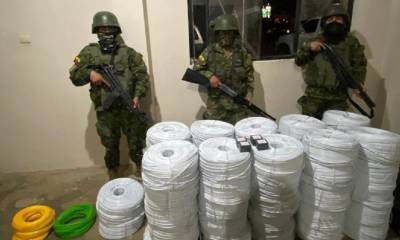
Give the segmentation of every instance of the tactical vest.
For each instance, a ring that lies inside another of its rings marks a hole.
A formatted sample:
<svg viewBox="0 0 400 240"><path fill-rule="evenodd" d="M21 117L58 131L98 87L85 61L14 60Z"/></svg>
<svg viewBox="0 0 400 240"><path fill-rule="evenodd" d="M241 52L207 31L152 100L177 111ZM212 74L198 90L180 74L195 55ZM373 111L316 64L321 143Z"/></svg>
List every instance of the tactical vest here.
<svg viewBox="0 0 400 240"><path fill-rule="evenodd" d="M128 91L133 98L135 90L135 86L136 80L135 78L129 62L129 58L131 57L132 53L129 52L129 48L122 44L118 49L115 55L113 63L115 74L120 82L124 89ZM110 89L105 86L99 86L91 85L90 96L95 106L96 111L100 111L104 110L102 107L105 100L109 97L110 93ZM90 64L111 64L111 54L103 54L98 44L94 42L87 47L90 54ZM119 107L118 108L124 107L122 100L119 98L114 101L111 108Z"/></svg>
<svg viewBox="0 0 400 240"><path fill-rule="evenodd" d="M226 84L232 88L240 94L240 95L245 96L247 92L247 73L244 67L245 55L244 51L240 48L235 47L233 51L231 56L227 57L223 54L225 53L219 49L217 50L214 45L208 56L208 62L209 70L215 75L222 80L222 82Z"/></svg>
<svg viewBox="0 0 400 240"><path fill-rule="evenodd" d="M313 95L317 97L330 98L346 98L346 87L342 85L340 81L338 80L330 62L325 54L320 53L316 55L312 61L308 64L305 70L304 79L307 84L307 88L306 91L307 95ZM344 41L334 46L337 53L342 59L347 69L351 71L351 40L348 36Z"/></svg>

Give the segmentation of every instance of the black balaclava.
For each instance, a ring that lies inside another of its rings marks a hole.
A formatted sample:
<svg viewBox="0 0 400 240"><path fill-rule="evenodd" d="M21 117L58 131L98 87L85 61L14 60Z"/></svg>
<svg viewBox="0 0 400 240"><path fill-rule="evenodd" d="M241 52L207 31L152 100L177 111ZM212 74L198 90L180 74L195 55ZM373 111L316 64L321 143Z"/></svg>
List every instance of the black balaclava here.
<svg viewBox="0 0 400 240"><path fill-rule="evenodd" d="M324 27L324 31L323 34L326 39L326 40L328 43L337 44L344 40L346 38L347 34L347 30L345 24L340 23L336 21L335 21L328 24Z"/></svg>
<svg viewBox="0 0 400 240"><path fill-rule="evenodd" d="M111 28L110 27L109 31L103 32L98 32L97 34L99 41L98 41L100 45L102 53L109 54L113 52L117 45L117 41L116 40L118 33L117 29Z"/></svg>
<svg viewBox="0 0 400 240"><path fill-rule="evenodd" d="M222 48L226 48L233 47L236 36L236 32L234 31L218 31L216 35L216 39L218 43Z"/></svg>

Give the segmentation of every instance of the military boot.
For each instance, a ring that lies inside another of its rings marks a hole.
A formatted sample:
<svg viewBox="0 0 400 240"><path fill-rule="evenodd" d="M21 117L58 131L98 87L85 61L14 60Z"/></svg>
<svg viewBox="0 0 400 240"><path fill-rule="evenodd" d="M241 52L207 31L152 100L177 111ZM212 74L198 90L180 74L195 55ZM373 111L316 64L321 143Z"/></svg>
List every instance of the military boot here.
<svg viewBox="0 0 400 240"><path fill-rule="evenodd" d="M142 182L142 171L141 160L137 161L134 161L136 168L133 175L132 174L132 178L140 182Z"/></svg>
<svg viewBox="0 0 400 240"><path fill-rule="evenodd" d="M116 167L108 169L108 173L109 179L110 180L116 179L120 177L120 174L119 167Z"/></svg>

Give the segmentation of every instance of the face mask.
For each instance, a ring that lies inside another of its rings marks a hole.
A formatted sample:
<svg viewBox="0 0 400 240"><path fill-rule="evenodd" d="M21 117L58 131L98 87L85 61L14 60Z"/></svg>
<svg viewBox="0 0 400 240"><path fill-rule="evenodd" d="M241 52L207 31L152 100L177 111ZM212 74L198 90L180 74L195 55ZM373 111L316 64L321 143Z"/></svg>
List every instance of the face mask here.
<svg viewBox="0 0 400 240"><path fill-rule="evenodd" d="M107 33L99 33L97 34L99 41L97 42L99 42L101 49L102 52L108 54L113 52L116 46L116 36L115 34Z"/></svg>
<svg viewBox="0 0 400 240"><path fill-rule="evenodd" d="M235 39L235 33L232 31L220 31L222 32L218 32L217 37L217 41L221 47L232 47Z"/></svg>
<svg viewBox="0 0 400 240"><path fill-rule="evenodd" d="M345 25L337 22L333 22L328 24L327 24L324 29L324 33L323 34L328 42L330 43L337 44L342 41L344 40L347 35L347 31L346 30Z"/></svg>

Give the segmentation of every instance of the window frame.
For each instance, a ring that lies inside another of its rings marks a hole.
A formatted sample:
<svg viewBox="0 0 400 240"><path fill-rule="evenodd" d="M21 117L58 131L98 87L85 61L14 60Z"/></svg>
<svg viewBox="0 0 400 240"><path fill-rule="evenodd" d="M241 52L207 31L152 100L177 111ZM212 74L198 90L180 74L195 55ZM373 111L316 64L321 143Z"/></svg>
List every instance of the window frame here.
<svg viewBox="0 0 400 240"><path fill-rule="evenodd" d="M260 59L253 58L253 61L259 61L280 60L291 59L295 58L299 45L299 39L301 20L301 13L302 5L304 0L296 0L296 13L294 29L295 29L294 34L294 41L293 43L294 49L292 54L272 55L264 57L260 57ZM195 58L195 45L194 40L195 42L194 19L194 7L193 2L196 0L188 0L188 16L189 22L188 26L189 34L189 42L190 60L192 64ZM352 21L353 12L354 6L354 0L348 0L346 8L349 14L349 18L350 24ZM204 0L205 6L205 13L207 17L209 14L209 0ZM208 30L204 34L208 42ZM342 2L339 0L337 0L333 2Z"/></svg>

